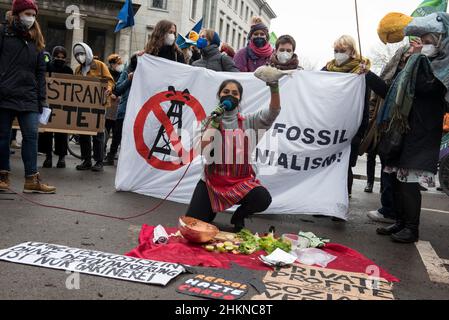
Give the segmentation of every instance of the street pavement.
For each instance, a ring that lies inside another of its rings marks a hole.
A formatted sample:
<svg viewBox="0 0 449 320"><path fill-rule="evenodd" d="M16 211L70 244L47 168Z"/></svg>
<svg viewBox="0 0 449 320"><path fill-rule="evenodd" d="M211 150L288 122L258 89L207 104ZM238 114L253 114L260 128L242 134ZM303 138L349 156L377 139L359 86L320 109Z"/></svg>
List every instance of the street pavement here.
<svg viewBox="0 0 449 320"><path fill-rule="evenodd" d="M449 197L435 190L424 193L421 234L421 241L430 242L435 260L429 262L428 257L423 260L416 246L395 244L387 237L376 236L375 231L380 225L369 220L366 215L370 210L378 209L379 203L379 182L375 187L375 194L364 194L365 180L356 180L351 202L350 219L345 223L334 222L330 219L303 215L256 216L246 225L255 232L266 232L270 226L275 226L277 234L308 231L359 251L402 281L394 286L395 299L449 299L449 284L439 283L444 281L444 273L449 271L441 262L447 262L449 258ZM0 250L28 241L44 242L119 254L123 254L136 247L140 226L144 224L152 225L177 226L178 217L185 213L186 205L167 202L157 210L147 216L128 221L119 221L35 206L12 194L0 194ZM79 290L68 290L66 286L67 274L61 271L0 262L0 299L38 299L53 300L66 299L70 300L81 299L146 299L187 300L196 298L176 294L176 286L189 276L181 276L164 288L81 274ZM107 167L104 173L78 172L74 169L79 160L67 157L68 169L40 169L45 181L58 187L57 195L31 195L32 199L41 203L108 214L121 217L132 216L155 206L160 200L131 193L117 193L114 188L115 168ZM21 192L23 185L23 167L19 154L12 156L12 188ZM217 217L217 226L226 231L229 227L230 215L222 214ZM364 175L365 160L361 159L355 174ZM40 155L39 166L45 160Z"/></svg>

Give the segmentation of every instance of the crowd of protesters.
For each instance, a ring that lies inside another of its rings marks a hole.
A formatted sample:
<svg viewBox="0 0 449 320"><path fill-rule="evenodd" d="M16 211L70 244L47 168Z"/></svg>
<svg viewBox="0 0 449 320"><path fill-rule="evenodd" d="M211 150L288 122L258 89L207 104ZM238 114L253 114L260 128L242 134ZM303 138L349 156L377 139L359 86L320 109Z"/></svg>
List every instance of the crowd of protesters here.
<svg viewBox="0 0 449 320"><path fill-rule="evenodd" d="M25 171L24 193L56 193L56 188L42 182L38 167L38 151L46 155L42 168L53 168L53 153L58 156L57 168L66 168L68 134L38 133L39 116L46 107L46 73L59 73L106 79L108 103L105 131L94 136L81 135L79 139L82 161L75 169L82 171L102 172L105 165L114 167L120 145L128 98L137 64L138 56L146 54L219 72L255 72L260 66L269 65L282 70L302 70L295 39L287 34L279 37L274 45L270 43L270 34L267 26L257 16L253 19L247 45L238 51L222 41L216 30L204 29L199 33L196 44L180 48L176 42L178 31L175 23L165 20L158 23L143 51L135 53L125 62L119 54L111 54L105 63L98 60L88 43L78 43L69 49L59 46L53 48L51 54L44 52L45 40L37 21L38 7L33 0L16 0L0 29L0 190L7 190L10 185L10 154L20 149ZM376 155L380 154L382 164L381 209L369 213L369 218L379 222L391 222L393 226L377 229L378 235L391 235L394 241L408 243L418 241L419 234L422 183L432 185L437 169L439 148L443 130L442 125L447 106L447 86L431 71L430 66L447 77L448 71L436 62L449 55L449 22L445 21L446 33L409 34L418 36L410 45L400 48L379 77L370 71L370 61L360 55L355 40L349 36L339 37L334 44L334 56L321 70L328 72L352 73L367 77L366 97L362 123L351 144L351 155L348 170L348 195L352 194L353 170L361 153L368 152L368 182L365 192L373 192ZM401 124L407 127L401 148L395 152L386 153L379 149L388 145L389 130L379 130L379 114L393 103L392 95L399 91L404 81L412 81L415 92L412 99L400 106ZM249 215L266 209L272 201L267 190L258 186L251 195L255 201L242 201L242 209L234 222L240 230ZM243 90L237 81L223 84L218 97L229 97L230 101L241 100ZM192 201L191 212L205 207L203 199L208 197L205 181L201 181ZM279 88L269 83L272 94L272 114L279 112ZM211 207L224 208L213 201L204 210L204 221L211 221L216 211ZM22 138L21 146L17 141L17 131L12 128L13 119L18 119ZM74 71L68 65L68 49L78 65ZM220 127L219 119L223 120L223 113L213 121ZM112 135L112 141L108 152L107 146ZM410 74L418 74L410 80Z"/></svg>

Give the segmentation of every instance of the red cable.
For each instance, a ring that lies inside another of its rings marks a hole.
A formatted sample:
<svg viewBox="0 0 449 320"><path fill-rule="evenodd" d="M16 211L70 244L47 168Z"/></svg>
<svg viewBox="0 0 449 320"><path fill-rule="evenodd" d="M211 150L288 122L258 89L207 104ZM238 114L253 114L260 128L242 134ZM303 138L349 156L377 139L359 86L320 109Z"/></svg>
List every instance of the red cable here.
<svg viewBox="0 0 449 320"><path fill-rule="evenodd" d="M181 178L175 186L166 197L162 200L153 208L140 214L133 216L121 218L122 217L116 217L105 214L91 212L82 210L78 210L62 207L42 204L26 197L10 188L7 189L18 196L28 202L41 207L55 209L84 214L86 215L97 216L105 218L118 220L123 221L129 220L137 218L144 216L153 212L163 205L180 184L183 180L187 174L193 162L193 160L188 165L186 170Z"/></svg>

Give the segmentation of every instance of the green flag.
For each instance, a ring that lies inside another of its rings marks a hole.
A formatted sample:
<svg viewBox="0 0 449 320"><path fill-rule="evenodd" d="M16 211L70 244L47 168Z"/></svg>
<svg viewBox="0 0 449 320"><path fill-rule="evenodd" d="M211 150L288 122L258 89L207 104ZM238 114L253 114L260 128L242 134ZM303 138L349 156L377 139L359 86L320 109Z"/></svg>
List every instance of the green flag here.
<svg viewBox="0 0 449 320"><path fill-rule="evenodd" d="M436 12L447 12L448 0L426 0L413 12L412 17L423 17Z"/></svg>
<svg viewBox="0 0 449 320"><path fill-rule="evenodd" d="M277 36L274 32L271 32L270 37L270 41L269 41L272 46L275 47L278 37Z"/></svg>

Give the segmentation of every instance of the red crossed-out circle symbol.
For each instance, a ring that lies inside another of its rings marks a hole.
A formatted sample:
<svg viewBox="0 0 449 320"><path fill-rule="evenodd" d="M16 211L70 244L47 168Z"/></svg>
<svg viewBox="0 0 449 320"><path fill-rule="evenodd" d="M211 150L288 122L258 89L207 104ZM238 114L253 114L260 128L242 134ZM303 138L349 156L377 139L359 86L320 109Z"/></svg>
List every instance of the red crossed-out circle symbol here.
<svg viewBox="0 0 449 320"><path fill-rule="evenodd" d="M141 156L153 167L160 170L171 171L175 171L190 163L197 155L193 147L190 151L185 150L181 140L169 118L162 108L162 103L175 101L180 102L191 108L199 122L206 118L205 112L199 101L194 97L188 93L179 91L166 91L157 94L150 98L143 106L136 118L134 126L134 134L136 149ZM177 154L182 161L172 162L174 161L163 161L153 155L149 158L150 152L150 148L146 145L144 137L144 129L146 121L152 112L158 120L164 127L174 149Z"/></svg>

